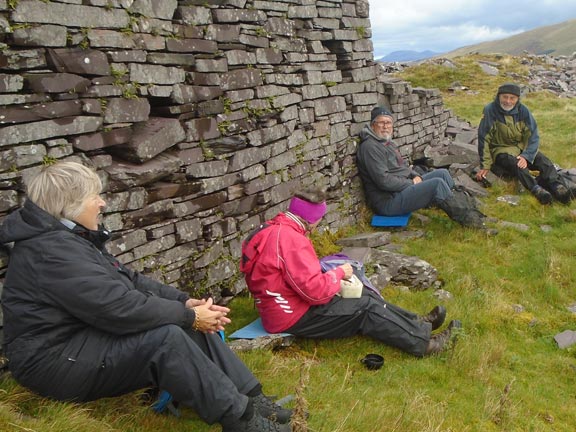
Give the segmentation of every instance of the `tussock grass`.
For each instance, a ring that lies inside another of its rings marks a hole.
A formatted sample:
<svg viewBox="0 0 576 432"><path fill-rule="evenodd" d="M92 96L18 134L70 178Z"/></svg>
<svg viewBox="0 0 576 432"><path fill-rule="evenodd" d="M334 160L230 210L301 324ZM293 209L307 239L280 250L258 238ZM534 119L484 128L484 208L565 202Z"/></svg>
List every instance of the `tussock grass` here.
<svg viewBox="0 0 576 432"><path fill-rule="evenodd" d="M342 340L298 340L291 346L282 350L241 353L242 358L261 380L267 393L281 397L300 391L311 413L306 426L313 432L573 432L576 428L575 390L576 386L576 348L558 349L553 339L554 335L564 330L576 328L576 316L566 308L576 302L576 244L573 239L576 221L576 204L542 207L527 193L520 193L520 206L511 206L495 200L501 194L519 194L514 183L494 185L483 202L484 213L510 222L527 224L529 232L502 227L498 236L487 237L481 233L459 227L436 210L420 211L431 219L425 228L413 217L408 229L424 229L425 237L404 241L402 252L422 258L436 267L443 286L453 297L445 302L449 319L460 318L464 326L455 345L445 352L431 358L417 359L361 336ZM153 414L138 393L84 404L58 403L41 398L20 387L9 376L0 379L0 431L98 432L103 431L153 432L220 431L220 427L204 425L192 411L184 409L182 418ZM409 70L405 73L415 86L438 87L443 91L445 104L458 115L477 124L483 105L493 98L497 85L511 78L504 73L514 73L522 79L526 71L511 58L506 58L500 77L487 77L474 65L479 56L457 59L464 71L452 71L445 78L441 71ZM576 102L538 93L524 98L538 120L544 150L553 160L565 167L576 167L574 115ZM412 293L392 285L383 288L384 295L391 302L423 314L438 303L431 290ZM362 223L341 233L315 235L313 239L320 256L338 251L334 244L338 237L370 230L367 211ZM230 332L249 323L257 316L252 299L246 295L233 300ZM380 371L367 371L359 361L368 353L379 353L386 359ZM456 78L474 92L446 93L447 86ZM553 227L549 233L540 229L542 225Z"/></svg>

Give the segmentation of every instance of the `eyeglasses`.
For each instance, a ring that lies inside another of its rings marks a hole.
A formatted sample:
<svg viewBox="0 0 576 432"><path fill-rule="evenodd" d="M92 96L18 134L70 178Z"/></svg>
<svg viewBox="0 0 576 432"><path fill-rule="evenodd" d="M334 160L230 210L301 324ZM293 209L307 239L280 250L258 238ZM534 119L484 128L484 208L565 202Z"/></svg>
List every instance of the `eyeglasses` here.
<svg viewBox="0 0 576 432"><path fill-rule="evenodd" d="M393 121L389 120L387 121L378 121L373 123L374 125L379 126L388 126L393 124Z"/></svg>

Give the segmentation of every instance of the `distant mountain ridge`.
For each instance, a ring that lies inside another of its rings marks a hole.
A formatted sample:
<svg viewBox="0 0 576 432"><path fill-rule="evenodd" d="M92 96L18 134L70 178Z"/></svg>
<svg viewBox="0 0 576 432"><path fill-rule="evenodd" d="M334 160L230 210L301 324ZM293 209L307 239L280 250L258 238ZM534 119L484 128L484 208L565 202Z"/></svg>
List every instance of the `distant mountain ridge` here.
<svg viewBox="0 0 576 432"><path fill-rule="evenodd" d="M417 51L405 50L401 50L392 52L377 60L384 62L403 62L423 60L437 55L441 53L428 50L419 52Z"/></svg>
<svg viewBox="0 0 576 432"><path fill-rule="evenodd" d="M441 55L450 58L475 53L492 54L497 53L515 55L521 55L526 52L532 54L550 54L555 56L564 55L569 56L576 52L576 19L572 19L561 23L540 27L503 39L472 45L465 46Z"/></svg>

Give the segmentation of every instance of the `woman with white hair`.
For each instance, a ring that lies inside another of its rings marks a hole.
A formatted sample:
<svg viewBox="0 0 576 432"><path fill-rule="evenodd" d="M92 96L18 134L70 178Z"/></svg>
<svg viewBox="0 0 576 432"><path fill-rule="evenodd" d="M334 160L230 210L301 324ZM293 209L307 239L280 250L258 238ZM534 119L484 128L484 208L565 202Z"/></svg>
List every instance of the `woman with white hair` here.
<svg viewBox="0 0 576 432"><path fill-rule="evenodd" d="M220 422L225 432L248 431L289 431L290 410L283 409L263 395L261 385L249 370L215 333L229 323L228 308L213 304L212 300L192 300L186 293L153 280L126 267L107 252L104 246L110 236L99 224L99 216L106 203L100 196L103 185L95 172L76 162L60 162L43 168L28 184L28 197L22 208L6 217L0 229L0 243L13 244L2 296L4 316L4 349L13 376L18 382L41 395L60 400L85 401L122 394L146 387L154 387L169 392L175 400L192 407L208 423Z"/></svg>

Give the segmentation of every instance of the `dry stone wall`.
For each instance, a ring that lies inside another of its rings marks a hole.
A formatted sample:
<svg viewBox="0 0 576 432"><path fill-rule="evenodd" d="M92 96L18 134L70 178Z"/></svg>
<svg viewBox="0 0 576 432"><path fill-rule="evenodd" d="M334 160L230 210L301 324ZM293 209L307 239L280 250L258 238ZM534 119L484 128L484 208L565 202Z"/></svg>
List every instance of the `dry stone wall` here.
<svg viewBox="0 0 576 432"><path fill-rule="evenodd" d="M329 230L356 223L363 198L354 162L357 135L375 104L387 105L397 117L396 134L406 156L443 137L449 116L437 90L413 89L406 83L383 74L373 59L368 2L364 0L161 0L0 0L0 219L23 203L26 180L43 165L62 159L74 159L95 167L105 186L106 211L103 222L113 235L109 250L128 265L196 295L212 294L216 299L239 293L245 286L238 273L240 243L249 231L284 208L295 189L314 184L326 186L333 195L323 227ZM7 255L0 255L0 282L6 270Z"/></svg>

